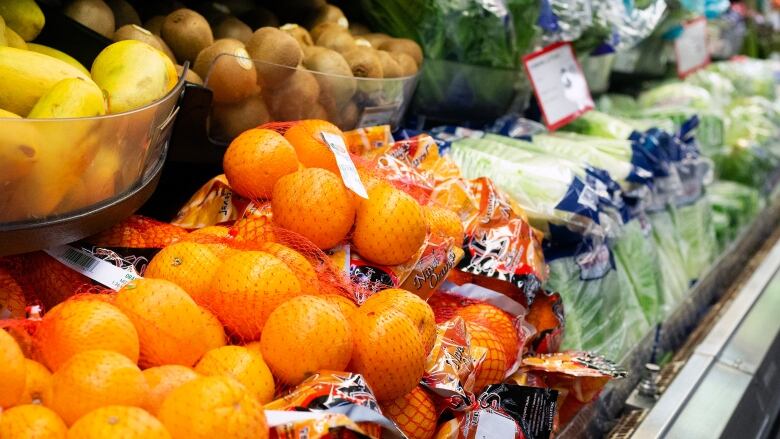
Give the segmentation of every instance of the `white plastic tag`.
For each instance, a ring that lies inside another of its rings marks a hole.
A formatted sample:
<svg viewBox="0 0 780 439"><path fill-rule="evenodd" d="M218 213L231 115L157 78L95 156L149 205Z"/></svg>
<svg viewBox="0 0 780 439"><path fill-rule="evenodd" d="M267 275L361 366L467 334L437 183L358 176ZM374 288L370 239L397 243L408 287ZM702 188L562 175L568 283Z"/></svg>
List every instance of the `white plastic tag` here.
<svg viewBox="0 0 780 439"><path fill-rule="evenodd" d="M479 415L479 421L475 435L475 439L508 438L516 437L517 429L515 420L489 410L480 410Z"/></svg>
<svg viewBox="0 0 780 439"><path fill-rule="evenodd" d="M345 186L363 198L368 199L368 194L361 180L357 170L347 150L346 146L342 137L334 134L323 132L322 135L323 140L328 146L334 154Z"/></svg>
<svg viewBox="0 0 780 439"><path fill-rule="evenodd" d="M577 61L572 47L570 43L559 42L546 47L541 50L525 56L523 62L546 124L552 130L559 128L574 120L582 114L594 108L594 105L587 82L581 67Z"/></svg>
<svg viewBox="0 0 780 439"><path fill-rule="evenodd" d="M74 270L97 282L117 291L131 281L140 277L131 271L117 266L111 263L101 259L87 252L68 245L57 247L45 250L45 252L65 265Z"/></svg>
<svg viewBox="0 0 780 439"><path fill-rule="evenodd" d="M674 41L674 45L678 75L682 78L706 66L710 61L709 49L707 43L707 20L703 17L697 18L683 23L683 30L680 36Z"/></svg>
<svg viewBox="0 0 780 439"><path fill-rule="evenodd" d="M392 104L390 105L367 107L364 108L360 119L357 125L359 127L375 126L378 125L392 124L400 105Z"/></svg>

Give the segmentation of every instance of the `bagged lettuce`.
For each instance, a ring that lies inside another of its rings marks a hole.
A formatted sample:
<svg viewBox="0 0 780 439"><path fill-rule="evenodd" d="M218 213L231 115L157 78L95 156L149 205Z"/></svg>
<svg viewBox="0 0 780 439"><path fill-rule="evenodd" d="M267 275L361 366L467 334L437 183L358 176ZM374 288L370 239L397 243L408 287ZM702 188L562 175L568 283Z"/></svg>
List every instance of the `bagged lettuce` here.
<svg viewBox="0 0 780 439"><path fill-rule="evenodd" d="M547 284L548 289L558 292L566 305L566 326L562 349L575 349L593 351L621 360L650 329L650 324L624 270L618 270L614 255L607 245L584 238L577 244L563 235L573 236L567 230L554 228L550 240L546 241L545 254L550 272Z"/></svg>

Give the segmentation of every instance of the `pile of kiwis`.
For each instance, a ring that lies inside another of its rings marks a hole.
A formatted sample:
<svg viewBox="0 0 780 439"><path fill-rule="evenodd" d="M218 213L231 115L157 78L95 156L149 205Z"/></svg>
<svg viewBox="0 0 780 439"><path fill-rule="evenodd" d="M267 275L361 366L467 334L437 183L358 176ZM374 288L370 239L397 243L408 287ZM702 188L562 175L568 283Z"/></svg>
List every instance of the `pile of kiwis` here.
<svg viewBox="0 0 780 439"><path fill-rule="evenodd" d="M168 55L179 67L187 60L190 64L186 79L203 85L203 78L213 93L214 106L210 123L211 135L227 140L250 128L266 122L314 118L327 119L344 129L351 129L357 124L359 115L357 101L382 94L383 81L362 81L355 78L380 79L409 77L417 74L423 59L422 49L414 41L371 32L363 25L349 22L340 8L320 0L288 0L285 4L286 17L302 24L282 24L272 12L246 1L236 0L219 3L201 2L198 11L182 7L169 11L158 8L144 22L133 7L125 0L72 0L63 11L72 18L115 41L132 39L144 41Z"/></svg>

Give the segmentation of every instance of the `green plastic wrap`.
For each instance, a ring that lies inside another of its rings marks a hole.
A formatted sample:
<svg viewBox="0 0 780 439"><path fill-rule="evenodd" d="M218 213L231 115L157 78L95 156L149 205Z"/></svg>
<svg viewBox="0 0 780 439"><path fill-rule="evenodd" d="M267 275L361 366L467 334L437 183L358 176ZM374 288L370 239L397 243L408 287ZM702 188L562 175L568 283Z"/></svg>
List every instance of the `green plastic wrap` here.
<svg viewBox="0 0 780 439"><path fill-rule="evenodd" d="M639 219L634 219L625 224L620 235L614 242L612 246L616 264L616 269L627 277L633 288L634 293L648 323L652 325L661 321L663 300L661 279L662 273L657 249L650 230L644 231Z"/></svg>
<svg viewBox="0 0 780 439"><path fill-rule="evenodd" d="M682 239L674 223L671 212L664 210L648 214L653 231L653 236L658 254L658 259L661 272L661 313L665 316L669 314L677 304L683 300L687 293L689 284L684 257L680 245Z"/></svg>
<svg viewBox="0 0 780 439"><path fill-rule="evenodd" d="M716 254L716 236L712 216L712 208L707 197L702 197L698 200L688 205L673 207L669 207L673 222L680 236L679 246L683 257L686 275L689 281L697 280L711 264Z"/></svg>
<svg viewBox="0 0 780 439"><path fill-rule="evenodd" d="M550 273L546 287L561 294L566 311L566 326L562 350L583 350L594 351L611 358L622 360L643 336L650 330L650 326L635 295L629 279L623 270L610 269L602 278L587 280L581 278L582 270L575 257L565 257L548 262Z"/></svg>
<svg viewBox="0 0 780 439"><path fill-rule="evenodd" d="M757 189L734 182L724 181L717 181L709 186L707 192L707 198L713 209L713 226L718 240L719 250L723 250L727 245L733 241L741 230L749 224L763 207L764 203L760 193Z"/></svg>

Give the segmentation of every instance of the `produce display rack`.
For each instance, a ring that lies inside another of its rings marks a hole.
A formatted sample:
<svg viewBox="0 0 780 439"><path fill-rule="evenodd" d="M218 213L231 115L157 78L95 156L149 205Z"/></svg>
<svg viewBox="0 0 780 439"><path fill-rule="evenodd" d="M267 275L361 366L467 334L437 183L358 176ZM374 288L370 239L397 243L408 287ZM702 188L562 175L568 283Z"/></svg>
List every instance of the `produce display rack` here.
<svg viewBox="0 0 780 439"><path fill-rule="evenodd" d="M665 353L675 353L683 346L712 307L728 293L731 286L738 280L753 257L762 247L780 222L780 190L775 190L765 208L728 248L722 254L705 274L693 285L686 298L662 324L657 330L647 334L623 362L623 367L632 372L624 379L611 382L597 400L584 408L560 433L560 438L603 437L609 433L625 413L627 401L645 376L645 364L655 362ZM627 413L636 427L636 414Z"/></svg>

